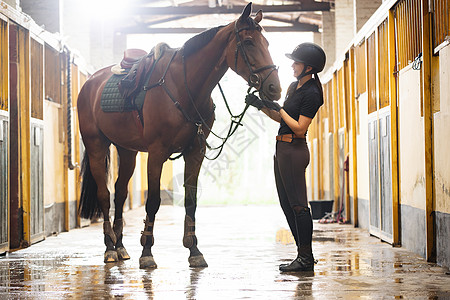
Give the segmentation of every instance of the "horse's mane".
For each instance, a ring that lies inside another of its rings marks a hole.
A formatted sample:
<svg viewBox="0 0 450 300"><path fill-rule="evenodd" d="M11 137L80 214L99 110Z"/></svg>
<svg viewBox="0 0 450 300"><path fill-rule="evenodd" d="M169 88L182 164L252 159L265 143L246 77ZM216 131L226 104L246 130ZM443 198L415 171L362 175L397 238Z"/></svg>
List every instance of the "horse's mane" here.
<svg viewBox="0 0 450 300"><path fill-rule="evenodd" d="M202 48L210 42L221 28L226 27L224 26L219 26L204 31L196 35L185 42L182 48L183 48L183 52L185 56L186 57L187 57L198 51L198 50Z"/></svg>
<svg viewBox="0 0 450 300"><path fill-rule="evenodd" d="M196 35L185 42L183 46L183 52L185 57L188 57L202 48L208 44L212 40L219 30L226 26L224 25L216 27L204 31ZM258 24L251 18L247 18L246 22L251 29L255 29L261 32L262 27Z"/></svg>

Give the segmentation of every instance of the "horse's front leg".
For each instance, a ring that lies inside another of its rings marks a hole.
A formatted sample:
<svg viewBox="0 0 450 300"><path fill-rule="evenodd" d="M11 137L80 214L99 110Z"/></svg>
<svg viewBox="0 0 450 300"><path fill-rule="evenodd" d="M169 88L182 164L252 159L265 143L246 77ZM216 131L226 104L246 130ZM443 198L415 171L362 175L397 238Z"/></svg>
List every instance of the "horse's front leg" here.
<svg viewBox="0 0 450 300"><path fill-rule="evenodd" d="M143 246L143 250L139 262L141 269L148 268L156 268L157 266L152 255L151 248L154 243L153 231L156 213L159 209L161 201L160 194L160 180L163 162L169 157L162 157L160 149L149 149L147 168L148 178L148 197L146 203L146 211L147 215L144 221L144 231L142 231L141 240L141 245Z"/></svg>
<svg viewBox="0 0 450 300"><path fill-rule="evenodd" d="M119 168L118 177L115 184L115 215L113 228L116 238L115 248L117 252L118 258L120 260L126 260L130 258L123 244L122 237L123 239L123 207L127 197L128 193L128 184L130 179L133 174L135 168L136 158L137 152L128 150L117 146L119 157Z"/></svg>
<svg viewBox="0 0 450 300"><path fill-rule="evenodd" d="M195 215L197 204L197 186L200 169L204 158L203 151L201 151L201 146L195 141L193 147L184 153L185 165L184 183L185 187L185 206L186 214L184 224L184 228L183 245L190 250L189 263L189 267L206 267L208 266L202 254L197 247L198 240L195 234Z"/></svg>

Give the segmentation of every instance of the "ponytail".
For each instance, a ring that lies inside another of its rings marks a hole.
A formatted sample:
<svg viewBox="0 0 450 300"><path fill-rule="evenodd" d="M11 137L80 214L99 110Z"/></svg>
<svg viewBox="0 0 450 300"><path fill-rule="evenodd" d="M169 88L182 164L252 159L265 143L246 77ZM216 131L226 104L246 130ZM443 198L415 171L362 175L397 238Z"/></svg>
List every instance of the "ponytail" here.
<svg viewBox="0 0 450 300"><path fill-rule="evenodd" d="M321 82L317 73L314 73L315 82L316 82L318 89L319 87L321 99L322 101L322 105L324 101L323 90L323 88Z"/></svg>

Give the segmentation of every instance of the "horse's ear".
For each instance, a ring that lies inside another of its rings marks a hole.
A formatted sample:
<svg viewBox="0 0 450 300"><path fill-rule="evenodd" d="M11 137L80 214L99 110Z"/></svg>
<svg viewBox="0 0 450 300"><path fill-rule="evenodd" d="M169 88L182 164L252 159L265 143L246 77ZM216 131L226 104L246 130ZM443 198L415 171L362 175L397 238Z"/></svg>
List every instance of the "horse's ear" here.
<svg viewBox="0 0 450 300"><path fill-rule="evenodd" d="M263 14L262 15L262 10L258 10L258 11L255 18L254 19L255 22L258 23L262 20Z"/></svg>
<svg viewBox="0 0 450 300"><path fill-rule="evenodd" d="M239 19L240 22L244 21L245 22L247 20L251 13L252 7L252 2L249 2L244 9Z"/></svg>

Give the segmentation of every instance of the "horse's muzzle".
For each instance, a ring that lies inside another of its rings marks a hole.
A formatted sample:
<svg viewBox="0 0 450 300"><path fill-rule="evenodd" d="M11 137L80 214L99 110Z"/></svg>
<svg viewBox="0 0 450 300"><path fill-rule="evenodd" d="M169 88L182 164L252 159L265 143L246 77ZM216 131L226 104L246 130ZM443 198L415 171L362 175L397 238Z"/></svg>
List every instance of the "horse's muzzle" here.
<svg viewBox="0 0 450 300"><path fill-rule="evenodd" d="M280 84L278 80L278 76L275 76L277 80L270 80L270 78L264 82L262 86L259 90L260 97L263 99L270 100L272 101L277 100L281 98L281 88Z"/></svg>
<svg viewBox="0 0 450 300"><path fill-rule="evenodd" d="M279 79L278 74L278 70L279 69L274 66L266 76L261 82L261 86L258 88L261 97L272 101L277 100L281 98L281 88Z"/></svg>

